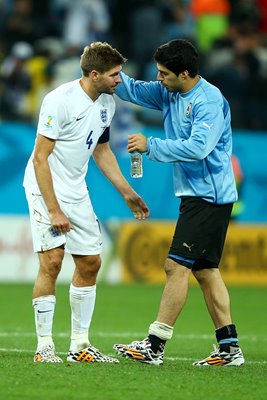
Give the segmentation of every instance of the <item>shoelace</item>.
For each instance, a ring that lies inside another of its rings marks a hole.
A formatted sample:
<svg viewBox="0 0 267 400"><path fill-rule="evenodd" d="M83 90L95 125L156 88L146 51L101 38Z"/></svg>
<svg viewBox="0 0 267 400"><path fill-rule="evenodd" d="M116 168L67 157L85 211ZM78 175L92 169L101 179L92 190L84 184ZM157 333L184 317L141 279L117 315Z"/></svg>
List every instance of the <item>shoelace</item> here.
<svg viewBox="0 0 267 400"><path fill-rule="evenodd" d="M60 360L60 359L55 353L55 348L52 346L47 346L39 351L39 354L44 358L50 358L52 360Z"/></svg>
<svg viewBox="0 0 267 400"><path fill-rule="evenodd" d="M213 351L210 355L210 357L219 356L220 352L219 353L219 349L214 343L213 346Z"/></svg>
<svg viewBox="0 0 267 400"><path fill-rule="evenodd" d="M54 353L55 349L51 346L48 346L44 348L39 351L40 354L46 356L50 355L54 355Z"/></svg>
<svg viewBox="0 0 267 400"><path fill-rule="evenodd" d="M137 349L147 349L145 348L149 347L150 343L148 339L146 338L141 341L135 341L131 342L128 346L129 348L133 347Z"/></svg>

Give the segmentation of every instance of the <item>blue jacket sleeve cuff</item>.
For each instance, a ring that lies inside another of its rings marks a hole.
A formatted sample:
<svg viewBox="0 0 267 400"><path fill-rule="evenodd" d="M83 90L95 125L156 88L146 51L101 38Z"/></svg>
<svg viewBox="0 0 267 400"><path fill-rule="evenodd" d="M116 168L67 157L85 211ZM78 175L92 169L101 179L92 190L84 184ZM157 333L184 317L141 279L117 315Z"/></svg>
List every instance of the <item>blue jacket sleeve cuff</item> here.
<svg viewBox="0 0 267 400"><path fill-rule="evenodd" d="M153 138L154 137L150 136L147 141L147 149L146 156L150 157L149 156L151 151L152 141L153 143Z"/></svg>

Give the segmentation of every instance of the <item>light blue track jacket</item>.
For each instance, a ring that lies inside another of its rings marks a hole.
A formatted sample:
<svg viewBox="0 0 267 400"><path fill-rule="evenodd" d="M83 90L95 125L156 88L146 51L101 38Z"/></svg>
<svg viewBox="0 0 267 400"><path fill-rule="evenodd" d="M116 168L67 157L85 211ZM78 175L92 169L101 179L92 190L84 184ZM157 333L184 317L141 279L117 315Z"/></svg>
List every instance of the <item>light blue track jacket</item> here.
<svg viewBox="0 0 267 400"><path fill-rule="evenodd" d="M176 197L193 196L200 197L212 203L221 204L231 203L237 201L237 193L231 161L232 147L232 141L231 120L229 104L218 89L203 78L187 93L181 94L175 92L171 93L159 82L150 82L136 81L121 72L122 83L117 86L116 93L121 99L152 109L162 110L164 127L166 136L166 140L150 137L147 143L148 148L147 155L150 160L173 163L174 179L174 189Z"/></svg>

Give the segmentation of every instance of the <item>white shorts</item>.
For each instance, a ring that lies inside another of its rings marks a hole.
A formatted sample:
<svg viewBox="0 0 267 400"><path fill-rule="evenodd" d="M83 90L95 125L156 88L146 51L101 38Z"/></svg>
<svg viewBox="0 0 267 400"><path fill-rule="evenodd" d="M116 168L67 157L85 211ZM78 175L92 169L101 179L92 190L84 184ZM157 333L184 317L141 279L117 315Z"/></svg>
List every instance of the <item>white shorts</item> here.
<svg viewBox="0 0 267 400"><path fill-rule="evenodd" d="M47 208L41 195L30 194L26 190L26 195L28 203L30 216L34 252L46 251L64 245L66 253L81 255L97 255L101 253L102 245L102 240L99 222L93 210L89 197L86 200L79 203L68 203L58 200L61 208L72 224L73 229L67 233L57 234L51 225Z"/></svg>

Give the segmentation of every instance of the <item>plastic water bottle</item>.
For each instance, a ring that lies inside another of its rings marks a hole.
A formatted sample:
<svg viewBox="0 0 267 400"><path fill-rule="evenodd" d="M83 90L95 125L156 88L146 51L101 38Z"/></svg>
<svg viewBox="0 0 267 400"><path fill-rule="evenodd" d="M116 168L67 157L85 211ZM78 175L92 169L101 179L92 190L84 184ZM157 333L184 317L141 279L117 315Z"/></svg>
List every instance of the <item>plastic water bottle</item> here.
<svg viewBox="0 0 267 400"><path fill-rule="evenodd" d="M137 152L134 152L130 154L131 168L131 177L134 178L140 178L143 176L142 161L142 154Z"/></svg>

